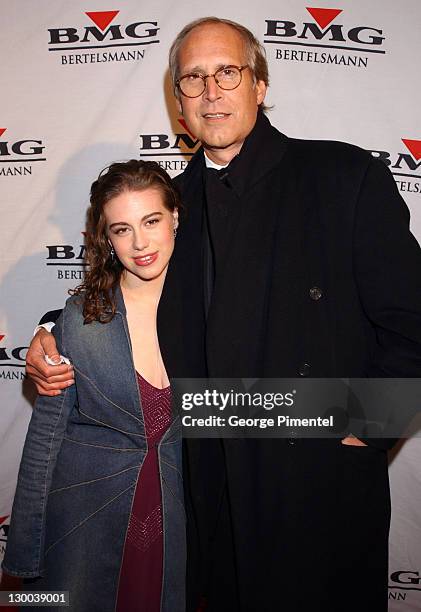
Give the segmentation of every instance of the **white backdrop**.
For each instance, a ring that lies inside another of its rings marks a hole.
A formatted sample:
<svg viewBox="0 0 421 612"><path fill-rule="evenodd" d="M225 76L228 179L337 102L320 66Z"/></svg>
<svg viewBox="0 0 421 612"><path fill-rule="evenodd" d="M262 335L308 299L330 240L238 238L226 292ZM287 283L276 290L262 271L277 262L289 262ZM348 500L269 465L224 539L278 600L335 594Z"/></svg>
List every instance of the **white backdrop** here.
<svg viewBox="0 0 421 612"><path fill-rule="evenodd" d="M149 156L159 161L174 175L181 171L197 145L185 128L173 104L166 67L169 45L186 22L211 13L241 22L254 31L266 47L271 77L267 103L274 106L269 119L282 131L293 137L337 139L355 143L373 152L387 163L411 212L413 233L421 240L421 130L419 114L421 88L417 64L421 53L421 6L419 0L408 0L399 5L393 0L324 1L321 9L296 0L263 0L248 7L240 0L214 0L210 8L204 1L162 0L146 3L130 0L110 5L109 0L69 1L0 0L0 180L2 220L0 227L0 381L2 398L0 416L0 558L4 549L19 460L31 409L31 387L23 378L23 359L34 325L44 312L62 306L68 289L81 281L84 215L91 183L103 167L113 160ZM393 508L389 597L390 611L421 610L421 439L413 437L394 454L390 469ZM371 576L362 576L356 585L364 602L364 584Z"/></svg>

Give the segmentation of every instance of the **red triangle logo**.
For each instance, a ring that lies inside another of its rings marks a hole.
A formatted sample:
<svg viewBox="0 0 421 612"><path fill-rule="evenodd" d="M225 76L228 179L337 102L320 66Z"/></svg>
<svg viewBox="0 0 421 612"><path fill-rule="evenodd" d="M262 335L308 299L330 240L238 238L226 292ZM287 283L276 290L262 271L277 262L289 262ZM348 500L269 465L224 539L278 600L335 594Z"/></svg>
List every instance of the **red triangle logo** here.
<svg viewBox="0 0 421 612"><path fill-rule="evenodd" d="M421 140L402 139L402 141L415 159L418 162L421 158Z"/></svg>
<svg viewBox="0 0 421 612"><path fill-rule="evenodd" d="M5 336L6 335L0 335L0 343L2 341Z"/></svg>
<svg viewBox="0 0 421 612"><path fill-rule="evenodd" d="M97 26L100 30L105 30L111 22L116 16L120 11L110 11L88 12L85 13Z"/></svg>
<svg viewBox="0 0 421 612"><path fill-rule="evenodd" d="M6 130L8 128L0 128L0 138Z"/></svg>
<svg viewBox="0 0 421 612"><path fill-rule="evenodd" d="M184 118L179 118L178 121L180 124L191 137L195 140L197 140L196 136L195 136L187 126L186 122L185 122Z"/></svg>
<svg viewBox="0 0 421 612"><path fill-rule="evenodd" d="M2 517L0 517L0 524L1 524L7 519L9 515Z"/></svg>
<svg viewBox="0 0 421 612"><path fill-rule="evenodd" d="M307 10L320 27L322 30L328 26L335 18L338 15L342 12L342 9L318 8L306 7Z"/></svg>

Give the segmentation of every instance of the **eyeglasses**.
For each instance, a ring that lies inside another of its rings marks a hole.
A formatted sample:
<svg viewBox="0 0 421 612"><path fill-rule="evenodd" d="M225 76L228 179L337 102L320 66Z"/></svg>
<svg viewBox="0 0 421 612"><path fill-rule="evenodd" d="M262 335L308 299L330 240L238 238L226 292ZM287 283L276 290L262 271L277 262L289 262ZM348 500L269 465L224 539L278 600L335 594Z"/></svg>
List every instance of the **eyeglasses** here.
<svg viewBox="0 0 421 612"><path fill-rule="evenodd" d="M206 79L213 76L217 85L224 90L232 90L236 88L240 85L242 78L242 71L250 66L246 65L242 66L229 65L221 68L214 73L213 74L203 75L199 73L189 73L181 77L176 81L176 85L184 96L191 98L196 98L203 94L206 88Z"/></svg>

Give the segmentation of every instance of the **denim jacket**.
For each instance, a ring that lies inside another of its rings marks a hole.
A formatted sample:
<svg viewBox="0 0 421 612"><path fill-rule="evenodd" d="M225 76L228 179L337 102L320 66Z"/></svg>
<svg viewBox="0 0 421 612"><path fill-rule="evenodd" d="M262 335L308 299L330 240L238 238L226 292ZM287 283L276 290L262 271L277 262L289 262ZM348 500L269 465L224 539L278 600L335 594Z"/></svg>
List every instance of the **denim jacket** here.
<svg viewBox="0 0 421 612"><path fill-rule="evenodd" d="M3 568L8 574L36 579L29 588L70 591L70 609L80 612L111 612L115 610L125 540L136 484L147 449L141 404L122 294L117 290L117 314L107 325L96 322L84 325L80 300L74 296L69 299L54 329L59 352L70 359L75 369L75 384L55 397L38 396L29 427L22 458ZM163 516L164 552L161 612L183 612L185 608L185 517L181 469L181 431L178 417L173 419L158 447Z"/></svg>

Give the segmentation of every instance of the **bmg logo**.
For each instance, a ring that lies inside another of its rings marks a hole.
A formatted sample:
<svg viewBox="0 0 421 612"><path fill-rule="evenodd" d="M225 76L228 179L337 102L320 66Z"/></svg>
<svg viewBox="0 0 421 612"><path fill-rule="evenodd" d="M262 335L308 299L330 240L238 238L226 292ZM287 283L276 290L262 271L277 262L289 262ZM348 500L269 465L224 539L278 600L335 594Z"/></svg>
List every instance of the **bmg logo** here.
<svg viewBox="0 0 421 612"><path fill-rule="evenodd" d="M120 11L119 10L108 11L86 12L86 14L94 24L82 28L72 27L49 28L49 45L56 45L84 43L92 43L116 41L127 41L113 46L119 46L126 45L131 42L133 45L142 44L158 43L157 35L159 30L158 22L154 21L138 21L124 25L120 24L114 24L110 25ZM91 48L89 44L80 48ZM52 48L49 50L62 50ZM66 47L69 49L73 47Z"/></svg>

